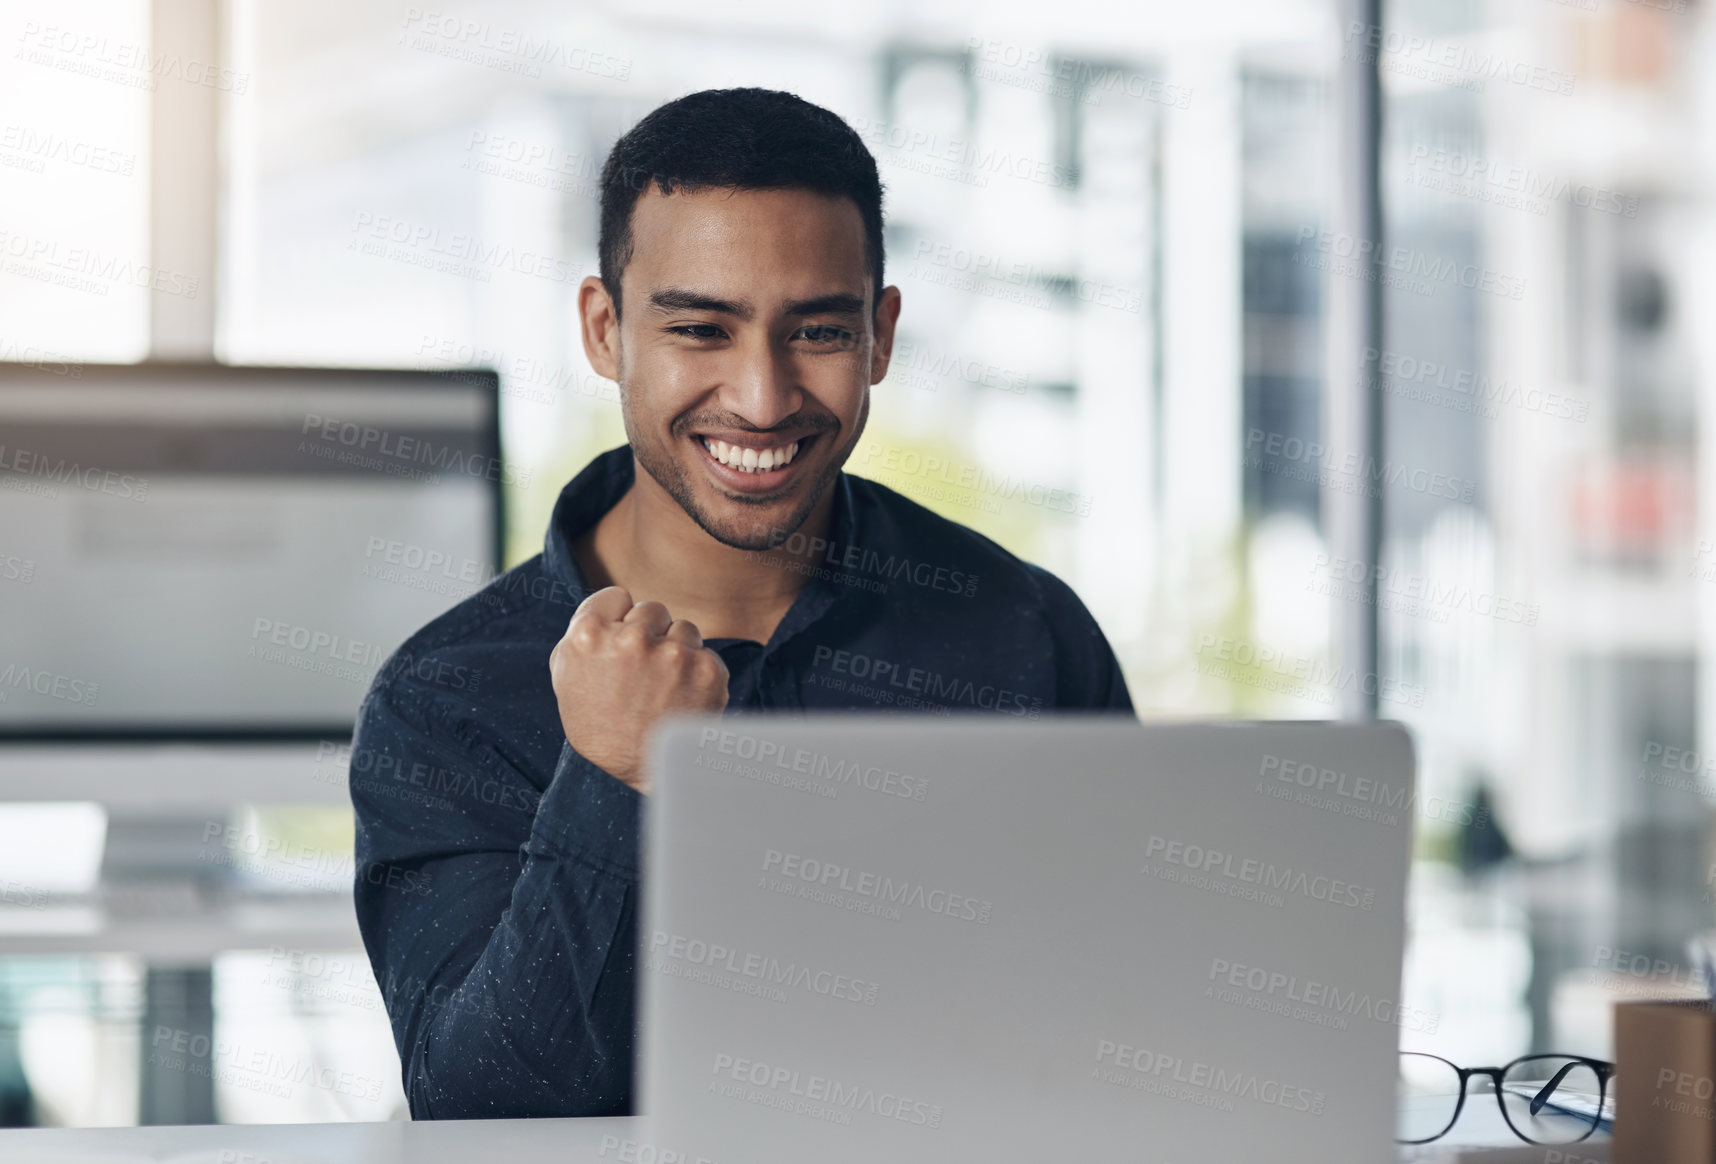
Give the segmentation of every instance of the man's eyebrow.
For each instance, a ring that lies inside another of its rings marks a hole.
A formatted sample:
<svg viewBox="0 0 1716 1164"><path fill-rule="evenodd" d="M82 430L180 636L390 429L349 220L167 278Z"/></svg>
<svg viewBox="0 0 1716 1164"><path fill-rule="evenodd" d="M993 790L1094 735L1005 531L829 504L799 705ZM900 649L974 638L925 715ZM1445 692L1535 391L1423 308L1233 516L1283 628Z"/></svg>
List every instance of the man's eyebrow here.
<svg viewBox="0 0 1716 1164"><path fill-rule="evenodd" d="M649 302L656 311L669 314L681 311L705 311L732 316L748 322L755 316L754 308L748 303L724 299L681 288L667 288L650 293ZM790 301L783 306L783 313L792 316L832 315L860 316L865 303L862 296L849 293L832 293L803 300Z"/></svg>
<svg viewBox="0 0 1716 1164"><path fill-rule="evenodd" d="M659 312L668 313L683 311L705 311L728 315L748 321L754 317L754 309L748 304L719 298L684 289L670 288L652 292L649 298L650 305Z"/></svg>
<svg viewBox="0 0 1716 1164"><path fill-rule="evenodd" d="M809 299L789 302L784 307L784 314L798 316L821 315L839 315L856 316L862 313L864 305L864 297L847 293L834 293Z"/></svg>

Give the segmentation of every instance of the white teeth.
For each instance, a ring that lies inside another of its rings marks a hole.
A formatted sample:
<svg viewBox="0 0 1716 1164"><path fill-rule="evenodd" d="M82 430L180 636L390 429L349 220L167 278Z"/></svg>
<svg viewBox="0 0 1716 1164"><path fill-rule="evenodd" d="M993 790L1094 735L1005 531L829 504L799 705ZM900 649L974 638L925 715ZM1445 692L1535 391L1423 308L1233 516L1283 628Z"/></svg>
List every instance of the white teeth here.
<svg viewBox="0 0 1716 1164"><path fill-rule="evenodd" d="M705 446L716 460L739 471L752 473L765 472L784 466L794 459L799 448L799 441L787 446L760 450L738 446L722 441L704 438Z"/></svg>

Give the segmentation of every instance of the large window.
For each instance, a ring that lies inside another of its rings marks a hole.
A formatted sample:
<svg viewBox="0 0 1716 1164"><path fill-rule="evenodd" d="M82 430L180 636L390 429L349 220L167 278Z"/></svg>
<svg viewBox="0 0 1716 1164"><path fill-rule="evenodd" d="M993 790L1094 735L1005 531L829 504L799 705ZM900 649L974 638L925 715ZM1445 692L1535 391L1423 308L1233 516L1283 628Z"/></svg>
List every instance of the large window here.
<svg viewBox="0 0 1716 1164"><path fill-rule="evenodd" d="M61 364L79 360L136 360L147 352L146 294L154 275L148 240L148 126L150 75L147 66L148 4L71 0L65 3L10 2L0 6L0 36L4 36L6 65L0 78L0 360ZM180 287L191 294L210 294L212 288Z"/></svg>
<svg viewBox="0 0 1716 1164"><path fill-rule="evenodd" d="M1400 0L1388 6L1384 36L1349 35L1348 44L1377 54L1386 98L1382 176L1391 257L1402 256L1386 292L1386 346L1378 361L1389 436L1385 455L1427 485L1389 492L1379 601L1386 675L1423 697L1400 711L1419 737L1423 788L1459 810L1424 836L1413 966L1461 1018L1443 1033L1449 1057L1471 1061L1547 1048L1609 1054L1611 998L1689 990L1686 939L1709 925L1710 777L1698 679L1701 611L1709 597L1694 500L1700 370L1701 247L1698 16L1686 6L1615 3L1455 5ZM1510 972L1483 978L1479 951L1509 951Z"/></svg>

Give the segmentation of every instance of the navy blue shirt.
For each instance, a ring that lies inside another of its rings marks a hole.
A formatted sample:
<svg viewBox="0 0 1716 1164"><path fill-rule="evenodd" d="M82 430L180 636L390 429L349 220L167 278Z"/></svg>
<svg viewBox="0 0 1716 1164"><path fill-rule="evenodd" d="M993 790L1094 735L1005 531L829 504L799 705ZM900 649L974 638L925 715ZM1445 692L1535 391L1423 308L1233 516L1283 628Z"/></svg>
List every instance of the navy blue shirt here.
<svg viewBox="0 0 1716 1164"><path fill-rule="evenodd" d="M360 929L391 1020L412 1115L418 1119L631 1114L641 795L574 752L565 739L549 674L548 657L587 591L571 548L632 486L635 471L629 447L603 453L566 486L556 503L543 553L499 577L415 634L384 665L362 703L352 749L349 784L356 813L355 905ZM766 644L736 639L707 639L731 672L727 715L888 708L937 713L980 711L1030 718L1061 708L1131 710L1128 692L1111 649L1079 598L1055 576L876 483L842 474L836 481L829 535L820 546L790 539L780 550L816 549L814 568L778 551L760 551L767 561L806 573L806 584Z"/></svg>

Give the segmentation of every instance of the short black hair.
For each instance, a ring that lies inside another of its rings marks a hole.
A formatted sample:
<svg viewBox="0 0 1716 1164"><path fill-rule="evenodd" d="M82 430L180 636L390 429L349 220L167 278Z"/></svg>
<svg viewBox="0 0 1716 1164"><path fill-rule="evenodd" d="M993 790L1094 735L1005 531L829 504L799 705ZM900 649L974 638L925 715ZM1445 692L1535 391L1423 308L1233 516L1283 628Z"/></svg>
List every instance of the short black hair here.
<svg viewBox="0 0 1716 1164"><path fill-rule="evenodd" d="M856 131L836 114L790 93L753 87L694 92L656 108L617 141L601 174L599 253L599 274L619 314L621 273L632 256L631 219L637 200L653 181L663 195L707 189L769 189L802 188L855 202L865 227L867 260L874 286L873 307L879 302L883 285L883 190L875 160Z"/></svg>

